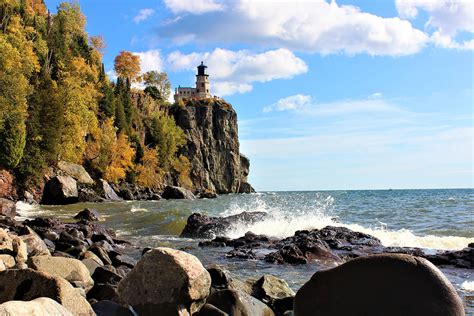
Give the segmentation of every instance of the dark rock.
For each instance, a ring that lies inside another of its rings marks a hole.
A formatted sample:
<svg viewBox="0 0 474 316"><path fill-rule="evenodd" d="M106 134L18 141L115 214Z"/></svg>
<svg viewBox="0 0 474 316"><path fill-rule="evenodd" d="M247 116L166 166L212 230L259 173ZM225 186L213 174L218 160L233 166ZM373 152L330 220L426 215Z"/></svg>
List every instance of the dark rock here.
<svg viewBox="0 0 474 316"><path fill-rule="evenodd" d="M201 199L213 199L218 197L218 196L215 192L208 190L207 190L203 192L200 192L198 197Z"/></svg>
<svg viewBox="0 0 474 316"><path fill-rule="evenodd" d="M86 208L74 216L74 219L82 220L87 221L100 221L101 219L101 217L98 211L94 209L92 209Z"/></svg>
<svg viewBox="0 0 474 316"><path fill-rule="evenodd" d="M213 305L206 303L199 311L197 315L198 316L227 316L230 315L226 313L219 309Z"/></svg>
<svg viewBox="0 0 474 316"><path fill-rule="evenodd" d="M224 312L230 315L241 315L264 316L273 316L274 314L272 310L266 305L262 302L256 299L245 293L239 291L229 290L219 290L210 295L208 299L207 298L207 303L212 305Z"/></svg>
<svg viewBox="0 0 474 316"><path fill-rule="evenodd" d="M271 253L265 256L265 260L269 262L276 263L281 263L300 264L304 264L308 263L308 259L306 258L304 254L297 246L293 245L286 245L276 252Z"/></svg>
<svg viewBox="0 0 474 316"><path fill-rule="evenodd" d="M116 267L116 273L123 278L124 277L133 269L128 266L122 265L120 265Z"/></svg>
<svg viewBox="0 0 474 316"><path fill-rule="evenodd" d="M0 214L1 216L5 216L13 219L16 215L16 203L10 200L2 198L0 198Z"/></svg>
<svg viewBox="0 0 474 316"><path fill-rule="evenodd" d="M174 106L169 109L169 113L174 116L177 125L184 131L186 139L186 145L181 148L179 153L188 158L191 164L190 177L195 191L201 192L208 190L221 194L238 193L240 182L247 182L248 166L243 164L239 149L237 115L231 105L222 100L203 100L201 101L190 101L184 106Z"/></svg>
<svg viewBox="0 0 474 316"><path fill-rule="evenodd" d="M256 192L254 188L247 182L241 182L240 184L238 193L254 193Z"/></svg>
<svg viewBox="0 0 474 316"><path fill-rule="evenodd" d="M111 265L112 263L112 262L106 250L102 247L96 244L95 244L88 249L91 251L100 258L103 263L107 265Z"/></svg>
<svg viewBox="0 0 474 316"><path fill-rule="evenodd" d="M226 257L229 258L234 258L248 260L252 260L257 259L257 255L255 253L252 249L247 249L237 248L233 250L232 250L226 254Z"/></svg>
<svg viewBox="0 0 474 316"><path fill-rule="evenodd" d="M115 301L119 301L119 297L117 289L117 285L98 283L97 282L87 294L87 298L88 300L95 299L98 301L108 300Z"/></svg>
<svg viewBox="0 0 474 316"><path fill-rule="evenodd" d="M67 204L76 203L78 200L78 194L77 183L72 177L68 176L56 176L49 180L45 185L44 189L41 203L44 204L54 205L55 204Z"/></svg>
<svg viewBox="0 0 474 316"><path fill-rule="evenodd" d="M468 246L470 248L474 248L474 243L469 243Z"/></svg>
<svg viewBox="0 0 474 316"><path fill-rule="evenodd" d="M92 279L93 279L95 283L101 283L106 284L117 285L123 277L116 273L116 269L112 266L108 265L100 267L97 267L92 275Z"/></svg>
<svg viewBox="0 0 474 316"><path fill-rule="evenodd" d="M194 238L214 238L215 236L224 234L231 226L238 224L245 224L249 225L262 220L268 215L264 212L244 212L239 214L226 217L210 217L198 213L194 213L188 217L187 223L181 234L181 237Z"/></svg>
<svg viewBox="0 0 474 316"><path fill-rule="evenodd" d="M112 257L112 262L114 266L118 266L122 265L132 268L136 265L137 261L131 257L126 255L120 254L119 255Z"/></svg>
<svg viewBox="0 0 474 316"><path fill-rule="evenodd" d="M382 314L388 315L464 315L464 310L462 302L454 288L441 272L432 264L424 259L407 255L391 254L385 254L357 258L335 268L324 271L318 271L313 276L296 294L294 305L294 316L319 315L378 315Z"/></svg>
<svg viewBox="0 0 474 316"><path fill-rule="evenodd" d="M162 198L167 199L195 199L195 197L192 192L184 188L175 186L166 186L161 195Z"/></svg>
<svg viewBox="0 0 474 316"><path fill-rule="evenodd" d="M108 300L103 300L96 303L92 304L92 307L97 316L134 316L137 315L130 310L130 309L120 305L115 302Z"/></svg>
<svg viewBox="0 0 474 316"><path fill-rule="evenodd" d="M95 185L78 184L78 202L92 202L96 203L99 202L103 202L105 199L99 194L99 190L96 185Z"/></svg>

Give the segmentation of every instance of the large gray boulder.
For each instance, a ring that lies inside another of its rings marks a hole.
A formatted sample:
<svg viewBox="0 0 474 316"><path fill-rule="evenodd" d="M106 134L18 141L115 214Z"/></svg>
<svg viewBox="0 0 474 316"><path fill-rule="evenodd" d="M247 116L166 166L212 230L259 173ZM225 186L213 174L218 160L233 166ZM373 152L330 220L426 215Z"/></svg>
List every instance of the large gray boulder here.
<svg viewBox="0 0 474 316"><path fill-rule="evenodd" d="M10 301L6 302L0 305L0 315L17 315L40 316L48 315L53 316L72 316L72 313L63 306L54 300L50 298L45 297L41 297L35 299L31 301L18 301L20 300Z"/></svg>
<svg viewBox="0 0 474 316"><path fill-rule="evenodd" d="M41 203L44 204L54 205L67 204L74 203L78 201L78 195L77 182L70 176L56 176L49 180L45 185L44 189Z"/></svg>
<svg viewBox="0 0 474 316"><path fill-rule="evenodd" d="M100 179L99 182L99 192L100 190L102 196L105 200L114 201L120 201L122 200L117 194L107 181Z"/></svg>
<svg viewBox="0 0 474 316"><path fill-rule="evenodd" d="M16 215L16 203L10 200L2 198L0 198L0 215L8 217L13 219Z"/></svg>
<svg viewBox="0 0 474 316"><path fill-rule="evenodd" d="M70 282L73 286L82 288L87 292L94 286L94 282L90 275L88 268L79 260L71 258L47 256L35 256L28 259L28 266L33 269L49 274L53 276L60 277Z"/></svg>
<svg viewBox="0 0 474 316"><path fill-rule="evenodd" d="M399 254L383 254L354 259L333 269L316 272L308 282L297 292L294 303L294 316L322 315L400 315L463 316L464 310L462 302L451 284L442 273L433 264L422 258Z"/></svg>
<svg viewBox="0 0 474 316"><path fill-rule="evenodd" d="M123 303L130 305L141 314L152 315L178 315L178 307L187 309L191 314L195 313L203 304L210 291L211 279L209 274L198 259L194 256L185 252L169 248L160 247L151 250L144 255L132 270L119 284L118 289L119 295Z"/></svg>
<svg viewBox="0 0 474 316"><path fill-rule="evenodd" d="M84 168L83 166L76 164L63 161L59 161L58 166L59 169L67 175L72 177L79 183L89 184L93 184L94 182L93 180Z"/></svg>
<svg viewBox="0 0 474 316"><path fill-rule="evenodd" d="M277 315L281 315L288 310L292 310L293 305L293 301L295 294L293 290L288 286L287 282L279 278L272 275L265 275L258 279L253 286L253 290L252 295L271 307L273 311L275 311Z"/></svg>
<svg viewBox="0 0 474 316"><path fill-rule="evenodd" d="M41 297L49 297L62 305L74 315L95 315L90 305L80 293L78 289L73 288L70 283L61 278L52 276L45 273L28 269L18 270L13 269L0 272L0 287L3 291L0 291L0 303L15 300L29 301Z"/></svg>

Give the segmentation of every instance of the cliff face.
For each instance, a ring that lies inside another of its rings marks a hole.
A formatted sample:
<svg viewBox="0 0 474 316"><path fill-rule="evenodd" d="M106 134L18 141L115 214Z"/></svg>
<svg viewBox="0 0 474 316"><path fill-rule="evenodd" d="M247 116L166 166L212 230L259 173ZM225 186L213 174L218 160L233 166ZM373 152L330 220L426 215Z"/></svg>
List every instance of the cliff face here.
<svg viewBox="0 0 474 316"><path fill-rule="evenodd" d="M186 135L187 143L182 149L180 153L186 156L191 163L191 171L190 176L196 191L212 191L219 194L253 192L253 188L246 182L249 171L249 160L239 152L237 116L231 105L221 100L204 100L202 101L190 101L184 106L174 106L169 109L169 114L173 115L177 125L183 129Z"/></svg>

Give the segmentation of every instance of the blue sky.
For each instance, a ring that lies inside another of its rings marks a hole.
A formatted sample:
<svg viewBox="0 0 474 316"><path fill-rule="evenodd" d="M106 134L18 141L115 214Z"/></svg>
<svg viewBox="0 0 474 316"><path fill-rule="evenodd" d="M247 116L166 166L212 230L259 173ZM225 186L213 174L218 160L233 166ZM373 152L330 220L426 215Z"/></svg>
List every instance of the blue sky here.
<svg viewBox="0 0 474 316"><path fill-rule="evenodd" d="M90 35L102 35L107 43L103 61L112 76L113 59L123 49L139 54L142 60L142 69L167 71L173 86L193 86L195 66L203 59L209 67L212 92L232 103L238 114L241 149L251 160L250 182L259 190L298 190L473 187L474 157L473 99L474 1L430 0L339 1L309 0L305 1L185 0L146 1L142 0L80 0L79 4L88 20L87 29ZM46 0L48 7L54 12L59 1Z"/></svg>

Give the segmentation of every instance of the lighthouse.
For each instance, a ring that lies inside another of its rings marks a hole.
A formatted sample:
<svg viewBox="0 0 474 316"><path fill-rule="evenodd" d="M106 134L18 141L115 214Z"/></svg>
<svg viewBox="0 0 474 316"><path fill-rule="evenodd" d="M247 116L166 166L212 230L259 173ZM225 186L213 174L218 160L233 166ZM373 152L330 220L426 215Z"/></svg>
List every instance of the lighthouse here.
<svg viewBox="0 0 474 316"><path fill-rule="evenodd" d="M207 67L201 60L201 64L197 67L196 84L195 88L187 87L183 87L179 86L179 87L175 89L175 93L174 97L175 101L187 99L196 99L200 100L202 99L211 98L209 76L207 73Z"/></svg>

